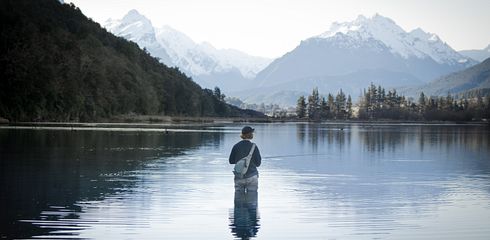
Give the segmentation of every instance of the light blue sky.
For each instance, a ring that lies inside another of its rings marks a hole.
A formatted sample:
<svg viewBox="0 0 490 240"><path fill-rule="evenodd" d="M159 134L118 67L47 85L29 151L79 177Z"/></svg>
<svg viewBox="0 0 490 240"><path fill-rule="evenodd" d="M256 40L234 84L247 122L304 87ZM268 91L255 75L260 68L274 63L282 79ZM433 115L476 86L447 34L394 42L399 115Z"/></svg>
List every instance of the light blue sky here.
<svg viewBox="0 0 490 240"><path fill-rule="evenodd" d="M66 0L76 4L88 16L101 23L110 18L119 19L131 9L135 9L150 19L155 26L168 25L183 32L198 42L206 41L218 48L234 48L253 55L269 57L278 57L291 50L302 40L326 31L332 22L352 21L360 14L371 16L377 13L392 19L406 31L419 27L428 32L436 33L444 41L457 50L474 49L481 49L490 44L490 0L338 0L334 1L318 0L132 0Z"/></svg>

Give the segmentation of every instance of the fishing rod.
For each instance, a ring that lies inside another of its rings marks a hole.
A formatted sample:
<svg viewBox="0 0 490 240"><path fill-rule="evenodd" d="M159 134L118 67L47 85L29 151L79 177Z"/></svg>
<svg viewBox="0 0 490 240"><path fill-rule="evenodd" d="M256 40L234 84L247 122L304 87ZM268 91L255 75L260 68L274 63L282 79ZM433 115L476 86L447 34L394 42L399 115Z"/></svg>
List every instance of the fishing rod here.
<svg viewBox="0 0 490 240"><path fill-rule="evenodd" d="M330 155L326 153L318 153L316 154L304 154L288 155L283 155L269 156L265 156L262 158L282 158L293 157L310 156L321 156Z"/></svg>

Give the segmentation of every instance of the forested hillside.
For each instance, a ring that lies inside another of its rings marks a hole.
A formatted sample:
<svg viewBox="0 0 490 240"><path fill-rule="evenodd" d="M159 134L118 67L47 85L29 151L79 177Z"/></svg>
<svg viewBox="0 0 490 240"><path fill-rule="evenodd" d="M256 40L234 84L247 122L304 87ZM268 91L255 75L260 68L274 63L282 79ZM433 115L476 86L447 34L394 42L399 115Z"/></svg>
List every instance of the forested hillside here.
<svg viewBox="0 0 490 240"><path fill-rule="evenodd" d="M440 96L444 95L448 93L455 94L463 94L466 92L476 91L480 91L480 93L484 93L484 89L490 88L490 57L482 62L476 65L461 71L446 75L434 80L429 83L418 88L414 91L423 91L429 95L436 95Z"/></svg>
<svg viewBox="0 0 490 240"><path fill-rule="evenodd" d="M142 50L134 43L113 35L88 18L74 5L62 4L56 0L1 0L0 5L0 20L2 24L0 31L0 116L13 121L95 121L122 114L184 116L243 116L257 113L243 111L224 103L223 97L208 89L203 89L176 68L170 68L160 63L146 51Z"/></svg>

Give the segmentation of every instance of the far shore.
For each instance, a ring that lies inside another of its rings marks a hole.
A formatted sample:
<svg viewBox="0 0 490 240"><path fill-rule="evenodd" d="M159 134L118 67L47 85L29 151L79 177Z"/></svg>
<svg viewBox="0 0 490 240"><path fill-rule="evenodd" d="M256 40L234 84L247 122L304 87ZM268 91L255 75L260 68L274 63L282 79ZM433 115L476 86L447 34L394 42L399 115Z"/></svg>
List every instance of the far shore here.
<svg viewBox="0 0 490 240"><path fill-rule="evenodd" d="M390 124L403 124L416 125L420 124L429 125L457 125L461 124L482 125L489 125L490 123L488 120L474 121L417 121L381 119L373 120L360 120L356 119L342 120L331 120L315 121L292 118L246 118L230 117L226 118L214 117L180 117L158 116L131 116L133 117L117 118L103 120L96 122L64 122L42 121L22 122L2 121L0 125L4 126L19 127L39 127L46 126L48 127L87 128L162 128L181 127L197 125L210 125L240 123L296 123L329 124L359 124L363 125Z"/></svg>

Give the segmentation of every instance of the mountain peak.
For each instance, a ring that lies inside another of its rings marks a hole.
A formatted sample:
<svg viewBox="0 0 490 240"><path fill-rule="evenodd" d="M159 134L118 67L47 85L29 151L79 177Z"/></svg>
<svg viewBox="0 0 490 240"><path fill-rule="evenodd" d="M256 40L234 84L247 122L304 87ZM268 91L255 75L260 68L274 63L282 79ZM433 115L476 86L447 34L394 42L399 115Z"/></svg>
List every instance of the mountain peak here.
<svg viewBox="0 0 490 240"><path fill-rule="evenodd" d="M367 17L363 15L359 15L353 22L360 24L366 25L367 24L372 24L391 25L396 25L396 23L391 19L387 17L383 16L378 13L376 13L370 17Z"/></svg>
<svg viewBox="0 0 490 240"><path fill-rule="evenodd" d="M104 27L109 31L118 36L123 36L127 39L136 42L141 48L145 47L148 48L157 47L156 42L154 29L151 21L134 9L132 9L120 20L109 19L104 23Z"/></svg>
<svg viewBox="0 0 490 240"><path fill-rule="evenodd" d="M355 20L355 22L361 22L369 20L368 19L368 18L361 14L362 15L358 15L358 16Z"/></svg>
<svg viewBox="0 0 490 240"><path fill-rule="evenodd" d="M153 56L160 58L162 62L170 66L177 66L184 72L189 75L201 80L200 84L207 84L208 81L211 86L218 84L214 78L229 78L230 76L240 79L249 79L255 77L256 73L263 69L272 60L247 55L236 50L223 50L217 49L209 43L205 43L198 44L185 34L167 25L157 28L152 25L150 20L136 10L132 9L120 20L108 19L104 25L106 29L114 34L135 42L142 48L146 48ZM233 76L229 74L236 74L238 69L240 75Z"/></svg>
<svg viewBox="0 0 490 240"><path fill-rule="evenodd" d="M359 15L354 21L341 23L337 22L332 23L329 30L316 37L323 38L328 38L340 33L362 38L366 38L375 37L371 36L382 31L387 31L399 33L404 31L391 19L380 15L377 13L371 17L367 17L363 15Z"/></svg>
<svg viewBox="0 0 490 240"><path fill-rule="evenodd" d="M313 38L330 39L339 33L344 35L351 40L349 41L353 48L360 43L358 42L368 41L372 39L379 41L391 50L392 53L407 59L413 57L422 59L431 58L439 63L456 64L468 61L466 59L445 43L435 34L426 32L420 28L415 29L408 33L399 26L391 19L376 13L375 15L368 17L360 15L353 21L340 23L336 22L332 24L329 30Z"/></svg>
<svg viewBox="0 0 490 240"><path fill-rule="evenodd" d="M417 28L409 32L409 35L413 36L414 38L418 38L418 39L427 41L432 42L437 42L441 41L438 35L437 35L433 33L426 32L422 29L421 28Z"/></svg>
<svg viewBox="0 0 490 240"><path fill-rule="evenodd" d="M424 30L419 27L415 29L414 29L411 31L410 32L411 35L424 38L427 34Z"/></svg>
<svg viewBox="0 0 490 240"><path fill-rule="evenodd" d="M130 23L133 22L141 21L150 22L150 20L143 15L138 12L137 10L133 9L132 9L122 18L122 22Z"/></svg>
<svg viewBox="0 0 490 240"><path fill-rule="evenodd" d="M383 16L378 13L376 13L370 18L374 21L380 21L389 22L395 24L395 22L390 18Z"/></svg>

